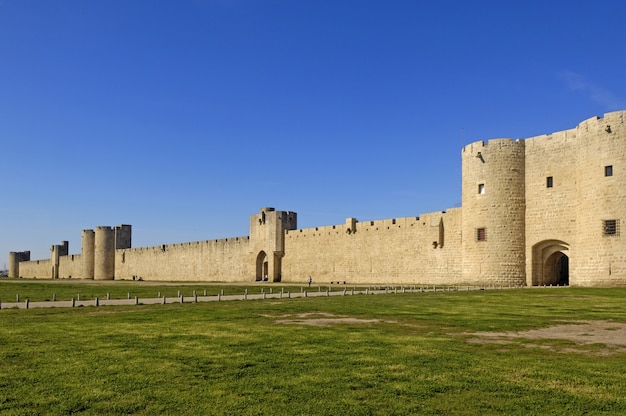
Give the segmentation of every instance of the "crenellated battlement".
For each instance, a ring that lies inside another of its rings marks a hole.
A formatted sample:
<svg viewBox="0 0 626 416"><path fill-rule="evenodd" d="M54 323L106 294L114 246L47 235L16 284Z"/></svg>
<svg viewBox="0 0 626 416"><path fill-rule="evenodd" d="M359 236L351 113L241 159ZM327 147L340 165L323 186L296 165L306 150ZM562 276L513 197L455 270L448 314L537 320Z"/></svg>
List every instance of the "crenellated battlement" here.
<svg viewBox="0 0 626 416"><path fill-rule="evenodd" d="M587 131L602 130L606 130L607 127L623 125L626 117L626 111L617 111L615 112L605 113L603 117L596 116L585 120L578 124L577 129L581 129Z"/></svg>
<svg viewBox="0 0 626 416"><path fill-rule="evenodd" d="M425 213L415 217L405 217L363 221L356 220L353 225L349 223L334 225L314 227L302 229L290 230L285 231L286 238L291 238L323 236L339 236L361 232L379 231L383 232L390 231L399 230L412 227L438 227L442 217L445 217L446 211L438 211L431 213ZM459 210L459 208L453 208L447 211ZM348 218L349 221L354 218Z"/></svg>
<svg viewBox="0 0 626 416"><path fill-rule="evenodd" d="M118 249L124 252L131 252L140 253L144 252L148 253L152 252L157 253L165 252L169 250L183 250L187 248L192 248L204 246L221 246L229 244L247 244L250 240L250 236L244 236L240 237L235 237L219 239L203 240L191 242L174 243L143 247Z"/></svg>
<svg viewBox="0 0 626 416"><path fill-rule="evenodd" d="M475 152L486 150L489 150L493 148L514 147L519 147L523 149L525 143L523 139L503 138L496 138L485 141L476 141L468 144L463 147L462 152L463 154L467 154L474 155Z"/></svg>

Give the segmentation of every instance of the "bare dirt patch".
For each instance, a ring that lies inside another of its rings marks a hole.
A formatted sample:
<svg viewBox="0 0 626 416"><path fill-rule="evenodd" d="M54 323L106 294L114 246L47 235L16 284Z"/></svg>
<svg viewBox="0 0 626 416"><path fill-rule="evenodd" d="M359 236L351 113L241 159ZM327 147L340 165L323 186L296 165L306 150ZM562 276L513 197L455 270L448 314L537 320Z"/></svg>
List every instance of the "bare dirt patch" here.
<svg viewBox="0 0 626 416"><path fill-rule="evenodd" d="M350 317L344 317L327 313L303 313L301 314L284 316L280 319L275 320L274 323L279 324L290 324L301 325L316 326L320 327L343 324L371 324L381 322L377 319L362 319Z"/></svg>
<svg viewBox="0 0 626 416"><path fill-rule="evenodd" d="M561 324L546 328L515 332L483 332L471 333L475 337L469 339L468 342L502 344L511 343L516 339L539 340L565 340L570 341L579 346L583 346L597 344L601 344L608 347L601 352L606 353L626 352L626 324L604 321L578 321L570 324ZM559 350L566 352L581 351L573 348L560 348L556 346L549 347L545 345L540 346L556 351Z"/></svg>

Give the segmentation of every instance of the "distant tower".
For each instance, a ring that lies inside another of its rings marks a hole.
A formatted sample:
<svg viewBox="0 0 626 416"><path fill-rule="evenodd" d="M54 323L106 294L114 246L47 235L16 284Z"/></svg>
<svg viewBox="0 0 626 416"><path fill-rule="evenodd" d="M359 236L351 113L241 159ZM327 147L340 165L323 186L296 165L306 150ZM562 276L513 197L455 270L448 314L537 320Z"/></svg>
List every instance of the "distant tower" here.
<svg viewBox="0 0 626 416"><path fill-rule="evenodd" d="M485 142L476 142L465 146L462 152L462 280L468 283L483 283L525 285L525 142L521 140L498 139Z"/></svg>
<svg viewBox="0 0 626 416"><path fill-rule="evenodd" d="M122 249L131 248L132 230L132 225L122 224L115 227L115 249Z"/></svg>
<svg viewBox="0 0 626 416"><path fill-rule="evenodd" d="M50 257L52 265L52 273L51 278L55 279L59 278L59 265L61 256L67 256L69 252L69 245L68 241L62 241L62 245L55 245L51 246L51 253Z"/></svg>
<svg viewBox="0 0 626 416"><path fill-rule="evenodd" d="M112 227L106 226L98 226L95 230L94 253L94 280L113 280L115 273L115 231Z"/></svg>
<svg viewBox="0 0 626 416"><path fill-rule="evenodd" d="M250 226L251 254L254 265L255 280L260 281L265 279L276 282L281 280L281 271L282 259L284 256L284 238L285 230L293 230L297 228L297 213L289 211L277 211L273 208L261 208L259 214L252 215L250 218Z"/></svg>
<svg viewBox="0 0 626 416"><path fill-rule="evenodd" d="M123 224L115 227L103 226L96 227L95 232L91 230L83 230L83 269L85 278L92 278L96 280L113 280L115 277L115 257L117 249L131 248L132 229L131 225Z"/></svg>
<svg viewBox="0 0 626 416"><path fill-rule="evenodd" d="M82 244L82 250L83 278L86 279L94 279L94 258L95 238L95 234L93 230L89 229L82 231L82 236L81 240Z"/></svg>
<svg viewBox="0 0 626 416"><path fill-rule="evenodd" d="M30 261L30 251L25 251L21 252L10 252L9 254L8 273L8 277L16 278L20 277L19 272L19 262L24 261Z"/></svg>

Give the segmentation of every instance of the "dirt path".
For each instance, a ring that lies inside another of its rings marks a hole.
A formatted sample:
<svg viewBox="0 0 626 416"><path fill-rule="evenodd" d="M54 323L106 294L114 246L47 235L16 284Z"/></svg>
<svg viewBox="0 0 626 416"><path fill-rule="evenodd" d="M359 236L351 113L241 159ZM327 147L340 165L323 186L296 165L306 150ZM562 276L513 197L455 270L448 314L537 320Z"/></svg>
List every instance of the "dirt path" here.
<svg viewBox="0 0 626 416"><path fill-rule="evenodd" d="M545 328L514 332L480 332L472 333L469 342L482 343L498 343L503 344L512 343L518 340L545 340L550 339L571 341L574 346L553 346L541 345L541 347L557 351L569 352L573 351L580 352L580 348L573 348L577 346L589 346L595 344L601 344L607 347L599 353L606 354L617 352L626 352L626 324L622 323L606 321L575 321L570 324L561 324ZM539 346L531 343L530 346Z"/></svg>

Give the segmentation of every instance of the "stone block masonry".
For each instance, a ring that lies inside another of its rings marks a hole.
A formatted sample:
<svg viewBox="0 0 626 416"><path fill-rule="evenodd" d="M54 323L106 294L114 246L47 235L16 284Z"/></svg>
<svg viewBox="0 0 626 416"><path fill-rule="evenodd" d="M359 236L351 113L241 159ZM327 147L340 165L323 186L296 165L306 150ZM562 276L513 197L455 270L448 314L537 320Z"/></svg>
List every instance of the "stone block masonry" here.
<svg viewBox="0 0 626 416"><path fill-rule="evenodd" d="M158 281L220 281L227 282L250 281L250 278L246 279L253 271L246 261L249 256L249 237L241 237L217 240L213 240L176 244L166 244L154 247L138 248L129 248L117 250L115 254L115 271L117 279L136 279Z"/></svg>
<svg viewBox="0 0 626 416"><path fill-rule="evenodd" d="M285 235L285 257L283 261L283 282L304 282L307 276L312 276L314 282L325 283L336 281L355 283L406 284L418 282L425 284L449 284L460 281L461 261L459 254L461 246L461 209L452 209L445 212L425 214L418 217L359 222L351 217L342 225L287 231Z"/></svg>

